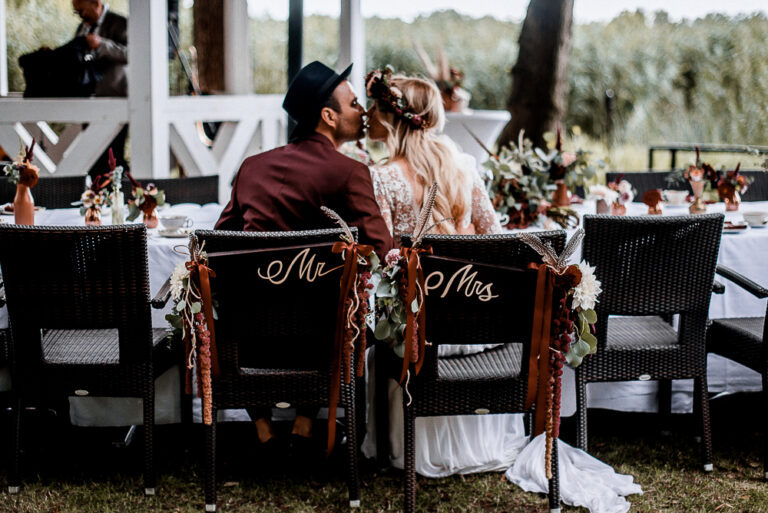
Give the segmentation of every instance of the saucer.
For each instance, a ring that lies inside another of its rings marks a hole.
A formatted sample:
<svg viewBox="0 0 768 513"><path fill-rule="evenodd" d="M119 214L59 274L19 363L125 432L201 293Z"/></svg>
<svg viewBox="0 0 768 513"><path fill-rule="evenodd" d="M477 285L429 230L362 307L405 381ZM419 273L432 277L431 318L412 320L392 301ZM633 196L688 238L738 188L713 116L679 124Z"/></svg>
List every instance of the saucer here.
<svg viewBox="0 0 768 513"><path fill-rule="evenodd" d="M768 222L760 224L749 224L749 227L755 229L761 229L766 227L767 225L768 227Z"/></svg>
<svg viewBox="0 0 768 513"><path fill-rule="evenodd" d="M191 229L169 230L161 229L157 232L161 237L172 238L185 238L189 236L191 232Z"/></svg>

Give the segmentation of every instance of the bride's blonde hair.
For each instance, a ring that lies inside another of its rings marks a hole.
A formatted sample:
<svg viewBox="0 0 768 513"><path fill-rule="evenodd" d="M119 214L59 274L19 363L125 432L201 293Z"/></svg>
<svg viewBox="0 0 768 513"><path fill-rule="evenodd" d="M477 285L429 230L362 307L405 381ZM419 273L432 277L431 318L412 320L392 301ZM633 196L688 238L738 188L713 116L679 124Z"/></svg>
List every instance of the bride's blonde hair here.
<svg viewBox="0 0 768 513"><path fill-rule="evenodd" d="M455 151L443 137L436 134L442 131L445 123L445 115L441 94L433 82L418 78L394 75L389 83L401 91L408 111L422 118L424 125L418 128L407 118L393 114L379 119L388 132L386 143L390 159L403 158L408 162L415 173L417 181L424 189L424 195L434 181L439 184L439 190L432 213L432 223L445 218L452 218L452 222L442 222L432 230L437 233L450 234L457 233L457 227L471 207L471 195L467 194L470 185L466 183L466 174L458 166ZM392 108L377 102L377 106L380 112L391 112Z"/></svg>

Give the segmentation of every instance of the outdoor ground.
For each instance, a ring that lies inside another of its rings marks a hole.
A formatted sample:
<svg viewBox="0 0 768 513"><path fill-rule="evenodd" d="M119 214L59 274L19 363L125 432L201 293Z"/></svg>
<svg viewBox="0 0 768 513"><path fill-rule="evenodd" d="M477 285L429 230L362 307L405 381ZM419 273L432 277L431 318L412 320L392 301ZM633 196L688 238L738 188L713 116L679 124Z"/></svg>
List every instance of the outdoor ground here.
<svg viewBox="0 0 768 513"><path fill-rule="evenodd" d="M762 481L759 396L746 394L712 401L716 472L707 475L700 470L699 448L692 436L692 416L674 416L671 435L662 436L655 415L593 411L590 415L591 453L624 473L632 474L643 487L644 495L630 497L633 512L768 512L768 483ZM180 426L161 426L157 428L158 495L148 499L140 493L141 438L138 434L129 447L116 447L112 442L121 438L124 429L58 429L55 420L44 416L43 421L27 432L27 464L21 493L15 496L0 492L0 512L116 512L202 511L203 500L200 456L202 432L194 429L186 434ZM328 465L310 472L266 471L259 466L250 425L229 423L219 426L219 512L346 512L346 488L341 457L333 457ZM418 480L418 510L434 512L548 512L546 496L526 493L505 481L501 473ZM362 466L362 512L400 511L402 507L401 471L390 469L378 472L370 461ZM573 422L565 420L562 437L572 443L575 430ZM0 440L7 441L7 415L0 429ZM0 448L0 461L7 461L7 446ZM582 512L587 510L564 507L564 511ZM4 470L0 480L6 483Z"/></svg>

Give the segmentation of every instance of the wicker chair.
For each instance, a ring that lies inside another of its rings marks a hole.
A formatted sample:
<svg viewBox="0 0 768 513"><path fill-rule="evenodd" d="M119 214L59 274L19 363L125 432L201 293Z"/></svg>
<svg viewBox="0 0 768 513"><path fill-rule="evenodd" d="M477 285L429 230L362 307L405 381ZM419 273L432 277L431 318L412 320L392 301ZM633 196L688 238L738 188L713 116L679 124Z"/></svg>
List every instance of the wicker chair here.
<svg viewBox="0 0 768 513"><path fill-rule="evenodd" d="M325 271L340 266L340 256L329 251L331 244L339 240L340 230L324 230L288 232L238 232L197 230L195 234L210 256L210 266L216 274L211 286L218 302L218 319L215 324L217 350L221 373L213 378L213 424L206 427L205 496L207 512L216 509L216 412L221 409L279 407L291 405L324 407L328 405L340 272L340 268L334 272L315 275L318 263L325 262ZM350 506L360 506L354 378L349 385L342 383L339 404L345 410L348 463L348 486ZM278 287L258 275L271 274L277 282L285 275L269 263L278 259L286 261L280 269L291 276ZM305 247L312 247L313 257L290 267L289 262ZM305 273L305 279L294 279L297 273Z"/></svg>
<svg viewBox="0 0 768 513"><path fill-rule="evenodd" d="M763 416L763 425L768 427L767 419L768 411L768 324L765 317L753 317L751 318L729 318L712 320L707 336L707 352L715 353L735 361L760 373L762 377L763 395L763 407L758 408ZM768 289L763 287L727 267L717 265L717 273L757 297L763 299L768 297ZM764 441L764 477L768 480L768 441Z"/></svg>
<svg viewBox="0 0 768 513"><path fill-rule="evenodd" d="M768 172L762 171L754 171L746 170L740 172L745 176L753 179L753 181L746 192L742 196L742 201L764 201L768 200Z"/></svg>
<svg viewBox="0 0 768 513"><path fill-rule="evenodd" d="M78 201L85 189L85 175L79 175L75 176L59 176L41 177L35 187L31 189L35 205L47 208L72 208L72 202ZM16 186L5 180L0 180L0 203L8 202L12 202L15 196Z"/></svg>
<svg viewBox="0 0 768 513"><path fill-rule="evenodd" d="M533 310L536 288L535 272L524 270L529 262L541 262L540 256L513 234L468 236L426 236L422 244L433 247L434 257L421 257L428 288L434 284L429 278L430 272L440 269L444 274L443 287L449 280L448 273L471 262L476 265L478 276L494 274L494 283L500 290L514 292L501 295L500 301L484 302L468 299L464 292L441 299L441 294L433 293L426 296L426 336L431 345L427 346L424 363L418 376L409 378L408 392L403 394L405 449L404 474L405 512L416 511L415 437L415 417L488 413L495 414L525 412ZM441 344L486 344L504 342L504 346L472 355L437 359L437 347ZM554 477L550 482L550 510L559 510L559 497L556 455L553 463ZM562 251L565 241L565 233L561 231L541 234L558 252ZM402 246L411 246L410 236L402 239Z"/></svg>
<svg viewBox="0 0 768 513"><path fill-rule="evenodd" d="M153 330L151 326L149 284L147 265L146 228L142 225L125 225L120 227L76 228L11 226L0 225L0 265L2 269L10 323L11 401L12 406L11 453L12 460L9 473L9 491L14 494L20 490L20 437L23 432L21 411L28 405L45 405L49 398L62 398L72 395L138 397L143 400L144 437L144 486L146 495L154 494L155 480L153 453L154 406L154 379L175 362L181 361L181 353L173 350L166 341L165 330Z"/></svg>
<svg viewBox="0 0 768 513"><path fill-rule="evenodd" d="M576 386L578 415L577 444L584 451L588 447L587 424L586 385L590 382L649 380L694 379L696 407L700 409L703 437L703 462L705 471L712 470L712 451L707 386L705 342L707 318L723 222L723 214L665 217L658 216L640 217L584 216L583 259L596 267L596 276L602 283L603 291L596 307L598 352L586 358L576 370ZM668 319L680 313L679 330L675 331L662 317ZM628 316L609 319L610 315Z"/></svg>
<svg viewBox="0 0 768 513"><path fill-rule="evenodd" d="M186 203L195 203L199 204L216 203L219 201L219 175L207 175L205 176L199 176L180 178L143 178L137 179L143 184L152 183L159 189L164 190L166 201L171 204ZM130 196L131 186L128 179L124 177L122 185L127 200Z"/></svg>

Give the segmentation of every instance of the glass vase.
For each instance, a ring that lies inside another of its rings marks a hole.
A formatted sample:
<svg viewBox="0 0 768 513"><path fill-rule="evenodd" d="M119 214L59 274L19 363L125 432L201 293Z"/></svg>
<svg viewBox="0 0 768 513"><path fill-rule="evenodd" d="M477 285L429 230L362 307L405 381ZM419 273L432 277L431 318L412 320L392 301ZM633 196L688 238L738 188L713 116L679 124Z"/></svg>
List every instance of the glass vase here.
<svg viewBox="0 0 768 513"><path fill-rule="evenodd" d="M611 207L609 207L608 203L603 199L597 199L596 202L596 213L599 214L609 214L611 211Z"/></svg>
<svg viewBox="0 0 768 513"><path fill-rule="evenodd" d="M119 225L124 224L125 217L124 210L124 196L122 192L114 192L112 199L112 205L111 209L112 225Z"/></svg>
<svg viewBox="0 0 768 513"><path fill-rule="evenodd" d="M14 211L14 222L18 225L34 225L34 201L29 187L18 183L13 203Z"/></svg>

